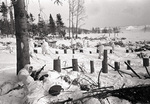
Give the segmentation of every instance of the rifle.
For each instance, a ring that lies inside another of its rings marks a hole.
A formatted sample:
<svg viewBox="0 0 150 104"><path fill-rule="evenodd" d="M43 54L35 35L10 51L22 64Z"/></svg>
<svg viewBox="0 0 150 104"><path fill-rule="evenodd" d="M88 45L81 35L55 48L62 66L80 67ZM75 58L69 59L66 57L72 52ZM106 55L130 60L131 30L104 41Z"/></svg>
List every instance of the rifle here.
<svg viewBox="0 0 150 104"><path fill-rule="evenodd" d="M30 75L35 79L33 80L38 80L38 77L42 70L44 70L44 67L47 65L45 64L40 70L36 71L35 71Z"/></svg>

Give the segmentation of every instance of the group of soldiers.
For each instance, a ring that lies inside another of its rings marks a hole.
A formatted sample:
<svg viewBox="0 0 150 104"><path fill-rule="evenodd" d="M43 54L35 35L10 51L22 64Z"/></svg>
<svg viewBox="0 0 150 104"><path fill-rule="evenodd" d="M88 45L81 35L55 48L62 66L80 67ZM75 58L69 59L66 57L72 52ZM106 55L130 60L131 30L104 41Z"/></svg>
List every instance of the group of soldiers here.
<svg viewBox="0 0 150 104"><path fill-rule="evenodd" d="M48 54L49 54L49 46L48 42L44 39L42 41L41 50L42 48L42 53L43 55ZM104 47L104 46L100 41L97 46L98 52L99 50L99 54L98 58L101 59L103 55ZM29 52L31 56L33 54L34 44L33 39L30 39L29 44ZM112 49L112 53L113 53L115 49L115 45L114 42L110 42L110 45ZM89 44L89 43L88 42L88 44Z"/></svg>

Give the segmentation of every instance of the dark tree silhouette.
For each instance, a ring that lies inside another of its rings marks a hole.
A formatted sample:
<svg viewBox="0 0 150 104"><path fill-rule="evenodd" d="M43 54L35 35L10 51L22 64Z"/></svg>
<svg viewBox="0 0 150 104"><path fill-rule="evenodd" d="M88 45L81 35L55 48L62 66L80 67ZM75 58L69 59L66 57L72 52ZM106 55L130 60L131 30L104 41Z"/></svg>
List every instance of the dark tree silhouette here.
<svg viewBox="0 0 150 104"><path fill-rule="evenodd" d="M52 35L55 35L56 29L55 23L51 14L50 13L49 22L49 30Z"/></svg>
<svg viewBox="0 0 150 104"><path fill-rule="evenodd" d="M58 13L56 17L57 17L56 23L57 25L57 31L59 34L60 35L64 35L62 33L64 25L64 23L62 21L61 15L59 14Z"/></svg>
<svg viewBox="0 0 150 104"><path fill-rule="evenodd" d="M8 11L7 7L3 1L2 4L2 5L0 9L2 10L0 12L2 12L2 15L5 19L7 17L7 13Z"/></svg>

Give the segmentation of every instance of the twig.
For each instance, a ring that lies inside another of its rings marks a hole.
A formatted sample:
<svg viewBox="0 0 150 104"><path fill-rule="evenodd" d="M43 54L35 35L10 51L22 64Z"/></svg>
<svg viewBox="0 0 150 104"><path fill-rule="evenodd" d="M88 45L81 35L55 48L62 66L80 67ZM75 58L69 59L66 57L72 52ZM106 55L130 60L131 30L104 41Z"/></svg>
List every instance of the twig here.
<svg viewBox="0 0 150 104"><path fill-rule="evenodd" d="M41 99L47 96L49 96L49 94L47 94L43 96L38 99L37 102Z"/></svg>
<svg viewBox="0 0 150 104"><path fill-rule="evenodd" d="M73 68L72 65L71 67L66 67L61 69L68 69Z"/></svg>
<svg viewBox="0 0 150 104"><path fill-rule="evenodd" d="M126 83L124 83L121 88L124 88L125 84Z"/></svg>
<svg viewBox="0 0 150 104"><path fill-rule="evenodd" d="M78 66L81 70L81 72L85 73L86 72L87 74L86 70L83 69L83 66L82 68L79 64Z"/></svg>
<svg viewBox="0 0 150 104"><path fill-rule="evenodd" d="M129 73L125 72L121 70L119 70L120 72L131 76L132 78L133 76L133 75Z"/></svg>
<svg viewBox="0 0 150 104"><path fill-rule="evenodd" d="M83 74L88 78L94 83L95 83L96 86L98 84L91 79L93 78L91 78L87 75Z"/></svg>
<svg viewBox="0 0 150 104"><path fill-rule="evenodd" d="M131 70L139 79L142 79L131 67L127 62L124 62Z"/></svg>
<svg viewBox="0 0 150 104"><path fill-rule="evenodd" d="M107 97L106 99L109 104L111 104L108 99Z"/></svg>
<svg viewBox="0 0 150 104"><path fill-rule="evenodd" d="M95 86L98 86L94 84L87 79L85 78L80 79L83 80L83 79L90 83L91 84ZM95 83L95 82L94 81L94 83Z"/></svg>
<svg viewBox="0 0 150 104"><path fill-rule="evenodd" d="M22 85L18 85L17 87L11 89L7 92L4 94L2 95L5 95L14 90L18 90L23 88L24 85L20 86Z"/></svg>
<svg viewBox="0 0 150 104"><path fill-rule="evenodd" d="M121 77L123 77L119 70L118 68L118 70L111 65L109 63L108 65L118 72Z"/></svg>
<svg viewBox="0 0 150 104"><path fill-rule="evenodd" d="M91 93L103 91L108 91L108 89L114 89L114 87L113 86L109 86L107 87L103 87L95 89L93 89L90 91L84 93L82 94Z"/></svg>
<svg viewBox="0 0 150 104"><path fill-rule="evenodd" d="M54 104L65 104L65 102L68 102L73 101L73 98L68 98L67 100L56 102L51 103Z"/></svg>
<svg viewBox="0 0 150 104"><path fill-rule="evenodd" d="M100 71L99 70L98 79L98 86L100 89L100 75L102 71L102 67Z"/></svg>
<svg viewBox="0 0 150 104"><path fill-rule="evenodd" d="M5 82L1 85L0 86L0 87L1 93L3 89L1 88L3 87L7 84L9 84L14 85L12 83L8 81L9 82ZM1 95L0 94L0 96L1 96Z"/></svg>
<svg viewBox="0 0 150 104"><path fill-rule="evenodd" d="M147 73L150 77L150 74L146 66L145 67L145 68L147 72Z"/></svg>

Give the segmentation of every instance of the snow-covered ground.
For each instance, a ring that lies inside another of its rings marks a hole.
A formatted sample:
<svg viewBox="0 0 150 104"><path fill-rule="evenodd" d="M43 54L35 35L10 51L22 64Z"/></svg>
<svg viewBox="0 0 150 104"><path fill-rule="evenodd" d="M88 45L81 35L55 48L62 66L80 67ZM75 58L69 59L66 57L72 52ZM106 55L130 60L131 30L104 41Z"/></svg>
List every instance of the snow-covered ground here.
<svg viewBox="0 0 150 104"><path fill-rule="evenodd" d="M0 104L20 104L26 100L30 100L30 104L47 104L47 102L53 102L67 100L68 98L72 98L77 99L84 96L83 92L86 92L80 89L79 85L72 85L73 80L77 79L81 83L86 85L90 85L98 82L98 74L102 67L102 59L98 59L98 53L96 53L96 46L98 42L104 43L108 43L112 38L116 38L116 41L123 37L127 39L122 41L126 44L130 41L135 45L135 41L149 41L150 37L150 32L146 32L140 31L137 32L133 31L124 31L116 36L112 33L109 38L109 34L105 34L106 40L83 40L79 39L74 41L75 44L77 42L84 43L83 52L84 53L80 53L77 49L73 55L71 49L67 49L67 54L64 54L64 50L58 48L53 48L49 47L50 54L43 55L40 48L34 48L38 50L38 52L36 55L35 52L31 58L31 64L34 68L34 70L38 70L44 65L46 64L43 73L48 73L49 76L44 82L36 81L30 86L28 86L31 92L26 93L26 89L22 89L14 90L5 95L5 93L14 87L21 83L18 79L16 75L16 51L15 38L4 38L0 39L0 42L6 43L7 42L11 42L10 47L12 47L13 52L11 54L8 47L0 43L0 100ZM114 71L114 69L108 66L108 73L101 73L100 80L100 87L104 87L113 86L115 90L121 88L124 84L124 87L128 87L136 85L146 84L150 84L150 79L145 79L144 77L147 73L144 67L143 68L143 63L142 59L137 56L137 52L132 52L126 53L126 51L129 47L126 45L126 47L121 47L116 44L114 54L109 53L109 50L112 48L109 46L104 47L108 52L108 64L114 66L114 62L120 62L120 70L127 72L132 74L132 76L122 73L123 77L120 76L117 71ZM73 72L72 69L62 69L61 73L53 71L53 60L59 58L61 62L61 68L71 67L73 58L78 60L78 65L84 70L84 74L79 68L79 72ZM106 98L103 100L103 104L118 104L131 104L130 102L114 97L108 97L109 103ZM47 93L49 89L52 85L61 85L64 90L60 94L56 96L52 96ZM140 75L141 79L134 75L131 70L127 70L127 65L123 62L126 61L130 59L132 68ZM86 36L90 38L98 38L104 36L104 34L83 34L78 36L82 38ZM62 40L57 40L57 46L62 46L59 44L64 44L67 46L71 45L71 40L64 40L60 39ZM101 104L98 99L92 98L84 102L84 104ZM90 61L94 61L94 66L95 72L91 74L90 71ZM68 76L68 80L72 81L71 85L63 79ZM146 56L150 56L150 51L145 51L143 52L148 55ZM87 48L87 42L90 45ZM58 50L58 54L54 53ZM147 69L150 71L150 68ZM92 52L90 55L90 51Z"/></svg>

